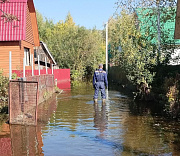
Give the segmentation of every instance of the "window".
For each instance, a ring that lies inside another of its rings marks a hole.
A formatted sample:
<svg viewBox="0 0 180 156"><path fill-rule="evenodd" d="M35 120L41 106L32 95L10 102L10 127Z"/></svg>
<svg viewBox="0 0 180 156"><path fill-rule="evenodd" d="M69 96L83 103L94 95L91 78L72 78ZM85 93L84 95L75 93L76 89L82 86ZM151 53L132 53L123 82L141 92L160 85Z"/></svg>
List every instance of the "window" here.
<svg viewBox="0 0 180 156"><path fill-rule="evenodd" d="M30 66L31 63L30 50L29 48L24 48L24 54L25 62L25 66Z"/></svg>
<svg viewBox="0 0 180 156"><path fill-rule="evenodd" d="M37 51L38 50L34 49L34 58L37 58Z"/></svg>

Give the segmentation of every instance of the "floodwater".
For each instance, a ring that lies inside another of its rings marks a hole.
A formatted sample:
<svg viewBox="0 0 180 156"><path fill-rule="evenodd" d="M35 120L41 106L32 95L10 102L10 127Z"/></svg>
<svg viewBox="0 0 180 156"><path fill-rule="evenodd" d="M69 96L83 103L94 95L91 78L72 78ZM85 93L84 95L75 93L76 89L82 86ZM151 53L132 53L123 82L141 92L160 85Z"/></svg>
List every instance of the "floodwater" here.
<svg viewBox="0 0 180 156"><path fill-rule="evenodd" d="M27 126L3 124L0 128L1 132L0 135L0 156L25 156L23 155L36 156L107 156L150 156L154 155L165 156L176 156L180 155L180 121L169 121L155 115L153 117L150 109L137 107L137 105L133 105L131 99L127 96L118 91L111 89L107 92L108 96L108 100L104 106L99 98L98 104L94 105L92 98L94 92L91 86L87 86L70 90L64 91L60 94L54 96L46 102L40 105L38 109L38 126Z"/></svg>

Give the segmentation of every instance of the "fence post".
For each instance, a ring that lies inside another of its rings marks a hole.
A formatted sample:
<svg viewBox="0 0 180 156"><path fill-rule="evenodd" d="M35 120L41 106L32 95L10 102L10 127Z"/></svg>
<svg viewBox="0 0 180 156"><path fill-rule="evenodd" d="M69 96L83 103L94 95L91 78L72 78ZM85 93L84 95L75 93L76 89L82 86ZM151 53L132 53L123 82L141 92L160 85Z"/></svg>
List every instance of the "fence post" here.
<svg viewBox="0 0 180 156"><path fill-rule="evenodd" d="M38 64L39 76L40 74L40 65L39 54L38 56Z"/></svg>
<svg viewBox="0 0 180 156"><path fill-rule="evenodd" d="M25 56L23 59L23 78L25 78Z"/></svg>
<svg viewBox="0 0 180 156"><path fill-rule="evenodd" d="M34 76L34 69L33 64L34 66L33 58L33 54L31 54L31 59L32 71L32 76Z"/></svg>
<svg viewBox="0 0 180 156"><path fill-rule="evenodd" d="M12 78L12 58L11 51L9 51L9 80L13 79Z"/></svg>
<svg viewBox="0 0 180 156"><path fill-rule="evenodd" d="M53 73L53 63L52 65L52 75Z"/></svg>
<svg viewBox="0 0 180 156"><path fill-rule="evenodd" d="M47 58L45 56L45 62L46 70L46 74L48 74L47 67Z"/></svg>

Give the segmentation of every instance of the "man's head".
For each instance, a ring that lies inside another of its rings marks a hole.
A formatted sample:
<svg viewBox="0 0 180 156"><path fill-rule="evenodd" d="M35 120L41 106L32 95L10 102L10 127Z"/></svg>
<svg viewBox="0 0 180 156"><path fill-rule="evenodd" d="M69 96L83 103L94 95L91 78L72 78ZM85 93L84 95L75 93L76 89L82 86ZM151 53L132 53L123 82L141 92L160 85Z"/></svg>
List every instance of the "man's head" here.
<svg viewBox="0 0 180 156"><path fill-rule="evenodd" d="M102 69L103 68L103 64L99 64L99 68Z"/></svg>

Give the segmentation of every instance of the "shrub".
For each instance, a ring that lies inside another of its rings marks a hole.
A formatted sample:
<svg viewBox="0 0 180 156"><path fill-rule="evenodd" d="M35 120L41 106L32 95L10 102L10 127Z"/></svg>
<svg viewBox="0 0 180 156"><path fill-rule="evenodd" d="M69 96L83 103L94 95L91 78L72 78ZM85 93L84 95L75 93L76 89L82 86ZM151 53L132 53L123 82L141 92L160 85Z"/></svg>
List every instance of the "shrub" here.
<svg viewBox="0 0 180 156"><path fill-rule="evenodd" d="M0 71L0 103L3 104L7 103L8 99L8 91L9 79L3 75L3 71Z"/></svg>

